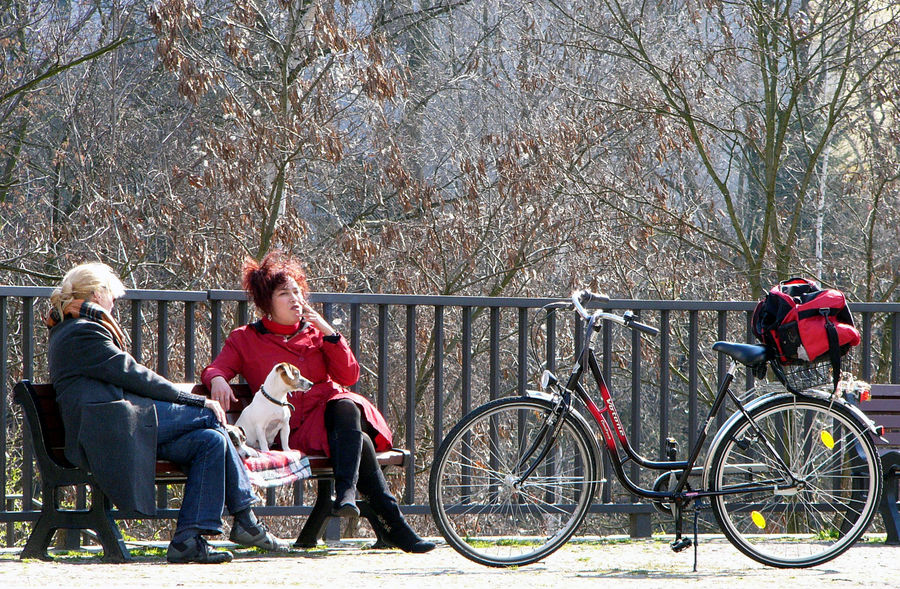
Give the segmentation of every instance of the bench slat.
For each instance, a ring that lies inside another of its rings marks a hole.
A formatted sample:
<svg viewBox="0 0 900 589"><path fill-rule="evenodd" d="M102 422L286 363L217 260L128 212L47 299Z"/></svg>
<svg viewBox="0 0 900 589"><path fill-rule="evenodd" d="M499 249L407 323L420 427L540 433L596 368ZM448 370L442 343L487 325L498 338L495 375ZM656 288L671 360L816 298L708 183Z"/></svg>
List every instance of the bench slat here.
<svg viewBox="0 0 900 589"><path fill-rule="evenodd" d="M900 429L900 414L885 414L867 413L867 415L875 421L878 425L882 425L889 430Z"/></svg>
<svg viewBox="0 0 900 589"><path fill-rule="evenodd" d="M871 384L871 394L872 398L900 398L900 385L890 384Z"/></svg>
<svg viewBox="0 0 900 589"><path fill-rule="evenodd" d="M883 437L889 441L886 443L879 438L873 438L876 445L881 449L893 449L900 448L900 432L892 432L888 431L883 434Z"/></svg>
<svg viewBox="0 0 900 589"><path fill-rule="evenodd" d="M900 413L900 398L893 399L885 398L873 398L867 401L863 401L859 403L859 407L865 412L882 413Z"/></svg>

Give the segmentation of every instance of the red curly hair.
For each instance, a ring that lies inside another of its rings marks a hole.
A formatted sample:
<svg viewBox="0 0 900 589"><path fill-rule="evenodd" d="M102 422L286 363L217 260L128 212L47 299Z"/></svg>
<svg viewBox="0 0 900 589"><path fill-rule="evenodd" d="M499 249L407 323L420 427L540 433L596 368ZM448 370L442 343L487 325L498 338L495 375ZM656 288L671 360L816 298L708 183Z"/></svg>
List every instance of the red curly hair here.
<svg viewBox="0 0 900 589"><path fill-rule="evenodd" d="M289 278L294 278L305 298L309 292L306 273L300 263L279 250L274 250L268 254L260 261L250 258L246 259L242 268L242 285L251 300L260 311L266 315L271 314L271 304L274 291L285 284Z"/></svg>

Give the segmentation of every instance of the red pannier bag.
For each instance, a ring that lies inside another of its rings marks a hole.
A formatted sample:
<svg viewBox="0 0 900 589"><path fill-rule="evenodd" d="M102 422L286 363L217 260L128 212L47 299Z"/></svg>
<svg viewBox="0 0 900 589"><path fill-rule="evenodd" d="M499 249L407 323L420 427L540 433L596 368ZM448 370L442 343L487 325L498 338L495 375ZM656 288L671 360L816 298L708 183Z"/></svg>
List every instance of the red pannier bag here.
<svg viewBox="0 0 900 589"><path fill-rule="evenodd" d="M835 387L840 377L840 358L860 342L860 334L854 326L853 319L843 293L835 289L823 289L815 282L800 278L792 278L772 288L756 307L752 320L752 330L755 336L772 350L782 364L815 363L824 360L830 360L833 368Z"/></svg>

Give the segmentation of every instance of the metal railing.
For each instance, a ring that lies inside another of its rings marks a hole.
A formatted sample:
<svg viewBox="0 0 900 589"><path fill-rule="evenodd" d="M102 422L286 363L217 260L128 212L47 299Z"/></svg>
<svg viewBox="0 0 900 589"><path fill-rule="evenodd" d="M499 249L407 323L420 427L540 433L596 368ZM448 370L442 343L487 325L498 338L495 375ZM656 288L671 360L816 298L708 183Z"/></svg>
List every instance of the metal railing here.
<svg viewBox="0 0 900 589"><path fill-rule="evenodd" d="M405 470L394 486L401 490L405 513L429 514L427 499L428 466L444 434L466 412L491 398L524 393L544 368L565 370L582 336L581 327L568 313L542 311L543 306L557 299L448 296L311 293L310 298L347 338L360 363L363 374L354 389L371 397L395 429L395 445L411 450L416 466ZM708 351L714 340L750 341L749 321L755 302L612 300L605 308L633 311L660 328L660 336L649 339L605 325L602 334L603 365L633 445L647 454L663 455L666 437L680 437L685 448L693 444L706 400L726 370L725 360ZM244 292L227 290L193 291L130 290L119 304L119 320L129 333L131 355L174 381L198 381L200 370L218 353L229 330L252 319ZM20 378L46 382L46 329L41 325L51 288L0 286L0 377L6 402L0 407L3 504L0 519L5 525L5 545L16 543L15 522L34 521L39 510L37 477L28 436L23 436L19 408L11 403L11 389ZM900 303L856 303L852 306L863 340L854 357L854 369L861 378L878 382L900 382ZM649 534L651 506L637 501L614 484L606 484L592 512L630 514L633 535ZM306 515L312 509L304 503L304 484L297 483L288 498L271 490L261 513L271 515ZM159 491L160 517L175 517L167 488ZM84 505L84 489L75 492L75 506Z"/></svg>

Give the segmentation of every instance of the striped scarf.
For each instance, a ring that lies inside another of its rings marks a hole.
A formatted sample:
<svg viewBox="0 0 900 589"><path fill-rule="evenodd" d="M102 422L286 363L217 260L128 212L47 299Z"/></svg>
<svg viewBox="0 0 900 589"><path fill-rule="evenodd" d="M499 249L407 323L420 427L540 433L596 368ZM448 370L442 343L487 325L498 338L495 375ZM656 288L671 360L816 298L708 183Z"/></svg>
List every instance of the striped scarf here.
<svg viewBox="0 0 900 589"><path fill-rule="evenodd" d="M127 338L125 334L115 319L102 307L90 301L79 299L74 299L63 309L63 318L60 318L58 310L54 307L44 321L48 328L51 328L65 319L72 318L84 318L99 323L109 331L118 347L125 351Z"/></svg>

